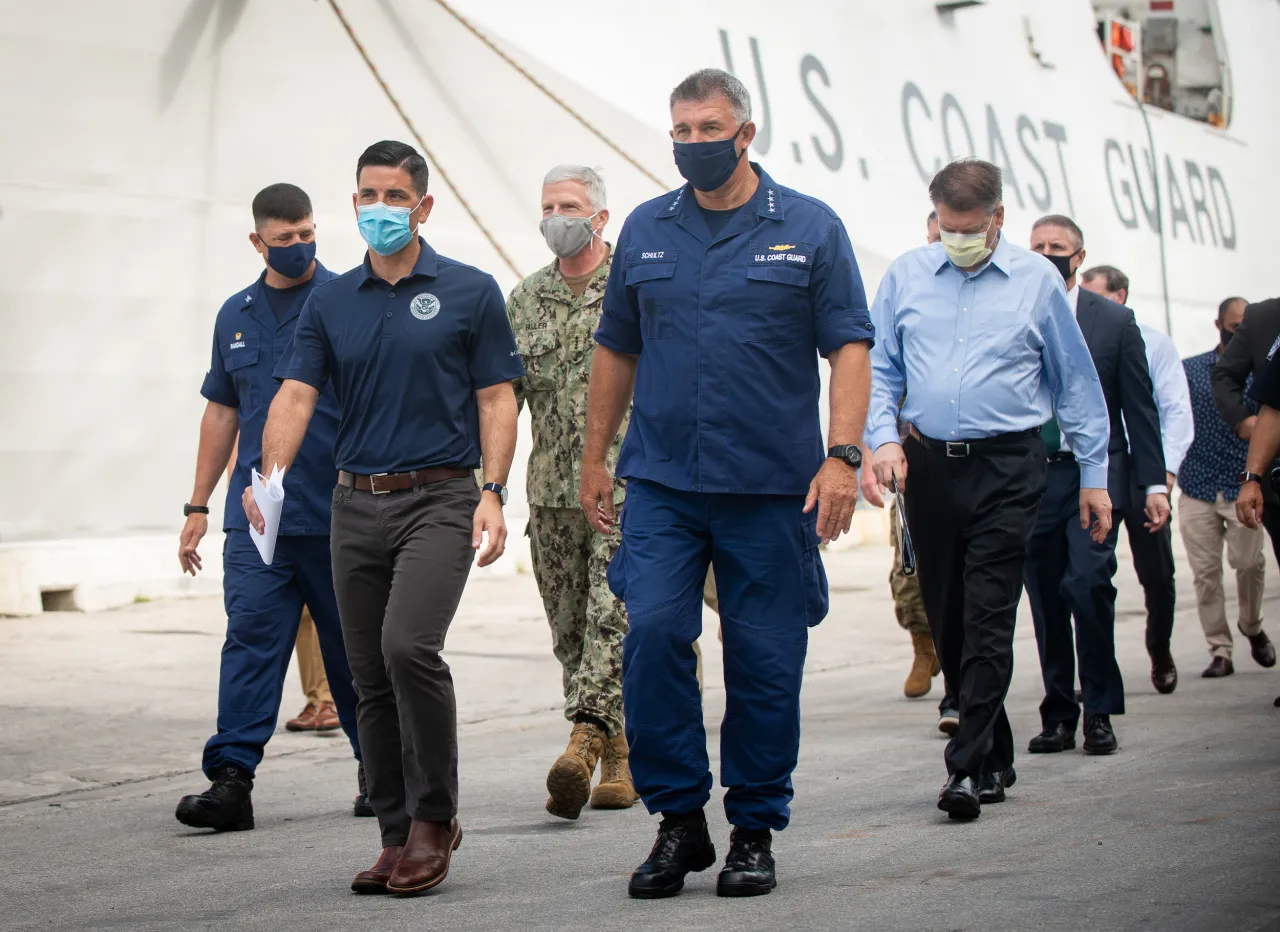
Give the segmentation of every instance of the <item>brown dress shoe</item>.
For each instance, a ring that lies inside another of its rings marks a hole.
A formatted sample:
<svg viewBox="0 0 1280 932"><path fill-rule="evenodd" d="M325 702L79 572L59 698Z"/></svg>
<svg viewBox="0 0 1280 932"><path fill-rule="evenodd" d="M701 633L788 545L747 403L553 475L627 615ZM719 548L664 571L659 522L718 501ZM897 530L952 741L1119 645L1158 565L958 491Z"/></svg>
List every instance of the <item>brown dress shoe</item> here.
<svg viewBox="0 0 1280 932"><path fill-rule="evenodd" d="M1260 630L1254 635L1244 635L1250 643L1251 654L1254 660L1261 666L1265 668L1270 668L1275 666L1277 658L1275 647L1264 631ZM1244 634L1242 628L1240 634Z"/></svg>
<svg viewBox="0 0 1280 932"><path fill-rule="evenodd" d="M455 818L449 822L412 821L408 839L386 884L386 891L399 895L416 895L434 887L447 878L452 852L460 846L462 835L459 821Z"/></svg>
<svg viewBox="0 0 1280 932"><path fill-rule="evenodd" d="M403 846L390 846L384 848L377 861L373 867L358 873L351 884L352 891L359 894L382 894L387 892L387 883L399 859Z"/></svg>
<svg viewBox="0 0 1280 932"><path fill-rule="evenodd" d="M1210 664L1201 674L1203 678L1218 678L1233 675L1234 669L1232 659L1218 655L1213 657Z"/></svg>
<svg viewBox="0 0 1280 932"><path fill-rule="evenodd" d="M340 728L340 721L333 701L325 701L320 704L314 719L314 730L318 732L330 732Z"/></svg>
<svg viewBox="0 0 1280 932"><path fill-rule="evenodd" d="M285 726L287 730L292 732L311 731L316 730L316 719L320 708L309 701L298 716L287 721Z"/></svg>

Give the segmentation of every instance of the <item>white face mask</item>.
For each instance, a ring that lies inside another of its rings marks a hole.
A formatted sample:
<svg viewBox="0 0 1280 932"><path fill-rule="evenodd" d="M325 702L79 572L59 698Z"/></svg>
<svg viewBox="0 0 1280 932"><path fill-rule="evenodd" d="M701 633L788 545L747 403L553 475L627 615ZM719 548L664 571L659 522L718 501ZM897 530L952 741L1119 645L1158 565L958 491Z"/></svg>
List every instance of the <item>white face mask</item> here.
<svg viewBox="0 0 1280 932"><path fill-rule="evenodd" d="M994 251L985 244L994 220L994 216L987 228L977 233L958 233L939 229L941 241L950 260L959 268L971 268L984 260Z"/></svg>

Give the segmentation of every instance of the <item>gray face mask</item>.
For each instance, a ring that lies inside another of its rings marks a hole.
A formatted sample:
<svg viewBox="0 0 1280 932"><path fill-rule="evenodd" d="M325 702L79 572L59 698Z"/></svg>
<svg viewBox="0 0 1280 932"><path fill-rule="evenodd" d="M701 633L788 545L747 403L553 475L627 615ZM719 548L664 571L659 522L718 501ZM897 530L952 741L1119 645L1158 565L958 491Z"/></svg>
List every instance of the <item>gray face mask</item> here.
<svg viewBox="0 0 1280 932"><path fill-rule="evenodd" d="M592 223L595 213L589 217L570 217L557 212L541 220L539 227L549 248L558 258L568 258L578 254L588 246L594 233Z"/></svg>

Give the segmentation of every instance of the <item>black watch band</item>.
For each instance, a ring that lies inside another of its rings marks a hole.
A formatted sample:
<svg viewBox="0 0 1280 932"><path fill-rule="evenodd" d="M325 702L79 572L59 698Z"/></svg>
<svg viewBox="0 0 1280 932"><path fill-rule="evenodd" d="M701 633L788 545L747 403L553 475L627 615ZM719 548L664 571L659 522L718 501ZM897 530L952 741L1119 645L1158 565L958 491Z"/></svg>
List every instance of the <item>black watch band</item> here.
<svg viewBox="0 0 1280 932"><path fill-rule="evenodd" d="M1246 470L1241 473L1239 477L1239 485L1243 486L1245 484L1249 482L1257 482L1260 486L1263 481L1263 477L1259 474Z"/></svg>
<svg viewBox="0 0 1280 932"><path fill-rule="evenodd" d="M200 514L209 515L209 508L206 506L199 506L186 503L183 507L183 513L184 517L189 516L192 514Z"/></svg>
<svg viewBox="0 0 1280 932"><path fill-rule="evenodd" d="M508 492L506 487L496 482L487 482L481 488L482 491L491 491L499 496L500 502L504 507L508 499Z"/></svg>
<svg viewBox="0 0 1280 932"><path fill-rule="evenodd" d="M835 458L840 459L854 469L859 469L862 464L862 455L860 447L856 444L835 445L828 449L828 458Z"/></svg>

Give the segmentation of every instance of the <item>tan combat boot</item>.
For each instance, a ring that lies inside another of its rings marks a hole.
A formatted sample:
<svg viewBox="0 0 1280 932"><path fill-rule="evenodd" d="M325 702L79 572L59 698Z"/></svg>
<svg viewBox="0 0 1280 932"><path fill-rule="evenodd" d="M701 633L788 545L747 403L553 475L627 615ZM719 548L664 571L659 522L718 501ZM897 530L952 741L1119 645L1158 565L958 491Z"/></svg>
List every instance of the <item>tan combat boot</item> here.
<svg viewBox="0 0 1280 932"><path fill-rule="evenodd" d="M633 784L628 762L629 750L625 734L620 732L605 744L601 761L600 783L591 793L590 804L593 809L623 809L630 808L638 798Z"/></svg>
<svg viewBox="0 0 1280 932"><path fill-rule="evenodd" d="M546 811L558 817L575 821L590 798L592 776L607 740L603 731L594 724L579 723L574 725L566 751L557 760L547 776L547 787L550 794L546 804Z"/></svg>
<svg viewBox="0 0 1280 932"><path fill-rule="evenodd" d="M909 698L919 698L928 694L931 688L931 679L940 672L940 667L930 635L922 633L912 633L912 637L915 654L912 668L904 684L904 694Z"/></svg>

